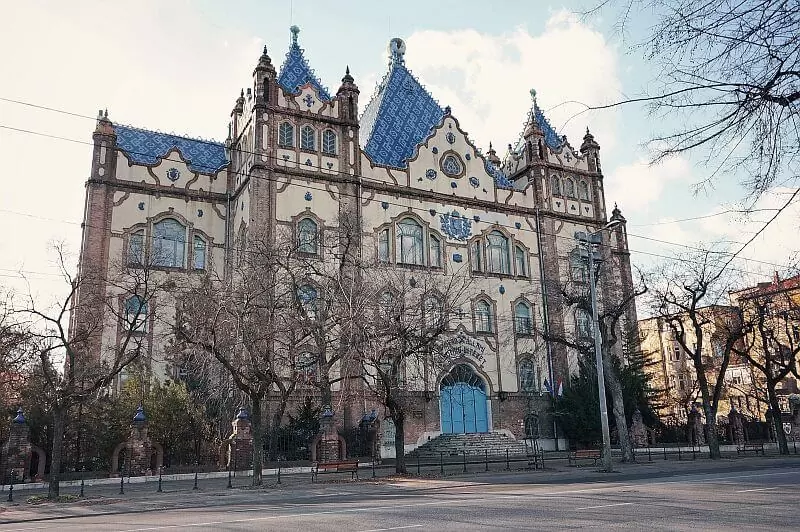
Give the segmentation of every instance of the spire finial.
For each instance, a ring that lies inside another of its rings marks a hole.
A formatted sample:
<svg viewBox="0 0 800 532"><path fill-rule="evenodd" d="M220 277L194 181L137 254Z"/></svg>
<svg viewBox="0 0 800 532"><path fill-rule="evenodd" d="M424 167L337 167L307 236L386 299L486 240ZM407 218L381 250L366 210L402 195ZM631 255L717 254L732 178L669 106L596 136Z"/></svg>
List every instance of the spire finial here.
<svg viewBox="0 0 800 532"><path fill-rule="evenodd" d="M298 35L300 31L300 28L296 25L292 25L290 28L292 45L297 45L298 43Z"/></svg>
<svg viewBox="0 0 800 532"><path fill-rule="evenodd" d="M107 107L104 111L104 114L103 116L106 120L108 117L108 112Z"/></svg>
<svg viewBox="0 0 800 532"><path fill-rule="evenodd" d="M531 88L529 92L530 92L530 95L534 104L536 104L536 97L537 93L535 89L533 88Z"/></svg>
<svg viewBox="0 0 800 532"><path fill-rule="evenodd" d="M346 75L350 75L350 71L349 66L348 64L346 67Z"/></svg>
<svg viewBox="0 0 800 532"><path fill-rule="evenodd" d="M244 89L242 88L240 93L240 97L242 97L243 99L244 95Z"/></svg>
<svg viewBox="0 0 800 532"><path fill-rule="evenodd" d="M264 45L263 50L263 55L268 55L268 52L267 47L268 46Z"/></svg>

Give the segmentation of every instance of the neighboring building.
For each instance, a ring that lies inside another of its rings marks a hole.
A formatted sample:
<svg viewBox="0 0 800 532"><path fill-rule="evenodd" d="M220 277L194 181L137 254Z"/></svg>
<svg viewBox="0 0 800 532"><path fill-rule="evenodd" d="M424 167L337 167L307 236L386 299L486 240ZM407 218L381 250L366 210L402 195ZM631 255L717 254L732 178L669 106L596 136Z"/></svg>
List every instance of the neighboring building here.
<svg viewBox="0 0 800 532"><path fill-rule="evenodd" d="M423 268L447 274L462 268L476 279L471 307L450 323L461 359L437 378L435 401L410 384L417 402L406 422L408 442L413 445L441 432L507 430L519 437L527 433L553 438L544 381L565 381L576 366L576 354L560 344L546 345L537 333L545 329L554 335L586 335L588 318L564 307L558 287L570 282L585 282L574 263L575 231L596 231L608 221L597 141L587 130L578 151L550 125L533 98L522 135L501 160L491 146L485 153L474 145L449 107L441 107L405 66L403 40L391 40L389 68L368 104L360 109L360 91L348 70L335 93L329 92L311 70L298 43L298 29L293 26L289 51L279 72L265 49L255 67L251 85L240 93L231 112L225 144L113 124L105 113L98 119L87 196L81 265L107 271L133 257L154 257L162 275L185 279L210 270L224 273L248 234L279 228L294 231L306 246L322 231L334 236L342 214L358 221L364 255L400 268ZM610 301L632 290L625 220L616 208L611 217L624 222L608 232L600 299ZM457 384L472 391L460 413L474 412L473 419L455 423L443 399L447 387ZM147 352L151 370L159 378L177 377L160 344L151 340ZM352 426L374 403L345 406L342 423ZM120 324L110 323L94 353L119 341ZM624 327L635 327L637 320L632 304L622 321ZM150 305L168 309L175 303L166 295ZM148 321L144 334L157 338L159 324ZM120 305L128 305L135 294L120 294Z"/></svg>
<svg viewBox="0 0 800 532"><path fill-rule="evenodd" d="M664 318L656 317L638 321L642 351L648 359L648 366L653 388L662 391L658 412L660 419L666 423L685 423L692 406L701 404L695 367L690 353L686 353L673 330ZM738 308L732 306L714 305L698 310L704 315L703 342L702 351L706 368L706 376L711 387L715 385L720 369L719 364L729 332L739 320ZM731 354L730 362L724 376L725 384L718 409L718 416L726 415L734 405L741 413L754 418L760 417L764 409L756 397L751 370L737 355ZM690 321L687 315L682 321L687 345L694 349L698 343Z"/></svg>

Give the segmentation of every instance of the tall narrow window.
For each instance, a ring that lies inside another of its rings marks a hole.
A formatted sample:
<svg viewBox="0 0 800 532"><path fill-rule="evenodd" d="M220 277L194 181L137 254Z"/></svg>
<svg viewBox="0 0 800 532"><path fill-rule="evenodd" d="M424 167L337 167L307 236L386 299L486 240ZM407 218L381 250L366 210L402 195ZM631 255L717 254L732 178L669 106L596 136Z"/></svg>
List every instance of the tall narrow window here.
<svg viewBox="0 0 800 532"><path fill-rule="evenodd" d="M278 144L282 147L293 148L295 143L294 126L290 123L286 122L282 122L279 126Z"/></svg>
<svg viewBox="0 0 800 532"><path fill-rule="evenodd" d="M442 304L438 297L431 295L424 299L423 308L424 320L427 327L431 329L435 329L443 326L443 317Z"/></svg>
<svg viewBox="0 0 800 532"><path fill-rule="evenodd" d="M318 226L316 222L309 218L303 218L298 224L297 232L298 244L298 251L302 253L314 254L318 254Z"/></svg>
<svg viewBox="0 0 800 532"><path fill-rule="evenodd" d="M297 293L298 299L302 310L305 315L305 317L311 320L316 320L318 309L318 294L316 289L309 285L303 285L298 288Z"/></svg>
<svg viewBox="0 0 800 532"><path fill-rule="evenodd" d="M301 129L301 149L312 151L316 150L315 145L315 130L310 126L303 126Z"/></svg>
<svg viewBox="0 0 800 532"><path fill-rule="evenodd" d="M144 261L144 230L139 230L129 234L128 251L128 263L131 265L142 265Z"/></svg>
<svg viewBox="0 0 800 532"><path fill-rule="evenodd" d="M433 267L442 267L441 246L441 242L438 237L432 235L429 237L430 245L430 265Z"/></svg>
<svg viewBox="0 0 800 532"><path fill-rule="evenodd" d="M124 319L123 326L125 330L140 332L146 332L147 328L147 303L141 297L134 295L127 299L124 304Z"/></svg>
<svg viewBox="0 0 800 532"><path fill-rule="evenodd" d="M526 254L524 249L520 246L515 246L515 264L516 274L519 276L528 276Z"/></svg>
<svg viewBox="0 0 800 532"><path fill-rule="evenodd" d="M590 339L592 335L592 327L590 314L586 310L578 308L575 312L577 336L582 339Z"/></svg>
<svg viewBox="0 0 800 532"><path fill-rule="evenodd" d="M399 253L398 262L405 264L424 265L423 254L423 228L419 223L409 217L400 221L397 225L397 246Z"/></svg>
<svg viewBox="0 0 800 532"><path fill-rule="evenodd" d="M476 240L471 244L470 249L470 260L471 258L472 271L476 271L479 272L483 270L482 265L482 253L480 240Z"/></svg>
<svg viewBox="0 0 800 532"><path fill-rule="evenodd" d="M551 194L554 195L561 195L561 189L559 177L555 175L554 174L551 178Z"/></svg>
<svg viewBox="0 0 800 532"><path fill-rule="evenodd" d="M390 248L389 229L384 229L379 233L378 240L378 261L386 263L390 261Z"/></svg>
<svg viewBox="0 0 800 532"><path fill-rule="evenodd" d="M195 236L193 244L193 267L197 270L204 270L206 267L206 262L207 246L205 240L199 236Z"/></svg>
<svg viewBox="0 0 800 532"><path fill-rule="evenodd" d="M331 130L325 130L322 134L322 152L327 155L334 155L337 153L336 146L336 134Z"/></svg>
<svg viewBox="0 0 800 532"><path fill-rule="evenodd" d="M181 223L174 219L169 218L156 223L153 228L153 258L152 262L155 266L168 267L185 267L185 261L186 228Z"/></svg>
<svg viewBox="0 0 800 532"><path fill-rule="evenodd" d="M575 186L574 181L570 178L566 178L564 185L564 193L567 197L574 198L575 196Z"/></svg>
<svg viewBox="0 0 800 532"><path fill-rule="evenodd" d="M519 364L519 378L521 391L528 393L538 391L538 384L536 376L536 368L534 362L529 358L522 359Z"/></svg>
<svg viewBox="0 0 800 532"><path fill-rule="evenodd" d="M475 306L476 322L476 328L477 332L489 333L493 332L493 322L491 305L487 302L482 300L477 302Z"/></svg>
<svg viewBox="0 0 800 532"><path fill-rule="evenodd" d="M489 272L493 273L510 274L509 243L507 238L500 231L493 231L486 236L487 244L487 268Z"/></svg>
<svg viewBox="0 0 800 532"><path fill-rule="evenodd" d="M589 201L590 197L589 196L589 188L586 182L581 180L578 184L578 190L579 198L584 201Z"/></svg>
<svg viewBox="0 0 800 532"><path fill-rule="evenodd" d="M515 322L517 334L524 335L528 335L532 334L532 319L530 306L526 303L521 301L515 305Z"/></svg>

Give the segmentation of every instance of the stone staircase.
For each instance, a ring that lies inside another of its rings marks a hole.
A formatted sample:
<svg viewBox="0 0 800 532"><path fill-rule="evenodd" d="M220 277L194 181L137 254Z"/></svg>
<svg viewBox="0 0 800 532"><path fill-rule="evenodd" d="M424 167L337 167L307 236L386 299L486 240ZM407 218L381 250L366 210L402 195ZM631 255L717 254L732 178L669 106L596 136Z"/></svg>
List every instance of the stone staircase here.
<svg viewBox="0 0 800 532"><path fill-rule="evenodd" d="M467 456L485 456L488 452L489 456L505 456L508 449L509 456L524 456L534 450L530 448L526 449L525 443L499 432L491 432L487 433L451 434L443 434L423 444L407 454L407 457L429 459L443 457L461 456L466 450Z"/></svg>

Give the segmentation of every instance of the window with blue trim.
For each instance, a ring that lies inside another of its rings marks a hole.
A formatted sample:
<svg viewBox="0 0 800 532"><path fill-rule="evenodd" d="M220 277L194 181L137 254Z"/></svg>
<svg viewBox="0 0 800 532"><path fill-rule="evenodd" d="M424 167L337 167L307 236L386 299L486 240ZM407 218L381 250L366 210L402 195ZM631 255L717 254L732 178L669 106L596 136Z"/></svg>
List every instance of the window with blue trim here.
<svg viewBox="0 0 800 532"><path fill-rule="evenodd" d="M309 218L303 218L298 224L297 236L298 238L298 251L302 253L314 254L318 254L318 226L316 222Z"/></svg>
<svg viewBox="0 0 800 532"><path fill-rule="evenodd" d="M334 131L330 130L325 130L322 134L322 152L327 155L334 155L337 153L336 144L336 135Z"/></svg>
<svg viewBox="0 0 800 532"><path fill-rule="evenodd" d="M397 249L399 252L398 263L416 265L424 265L424 235L422 226L417 222L410 218L405 218L397 224Z"/></svg>
<svg viewBox="0 0 800 532"><path fill-rule="evenodd" d="M286 122L282 122L279 126L278 144L282 147L293 148L295 143L294 126L290 123Z"/></svg>
<svg viewBox="0 0 800 532"><path fill-rule="evenodd" d="M140 266L144 263L144 230L139 230L129 234L128 249L128 261L129 265Z"/></svg>
<svg viewBox="0 0 800 532"><path fill-rule="evenodd" d="M123 326L125 330L139 332L147 332L147 311L148 313L147 303L137 295L133 295L124 302L124 319Z"/></svg>
<svg viewBox="0 0 800 532"><path fill-rule="evenodd" d="M482 299L475 304L475 313L476 331L482 333L492 333L494 329L494 320L491 305Z"/></svg>
<svg viewBox="0 0 800 532"><path fill-rule="evenodd" d="M303 126L301 129L301 149L306 150L313 151L316 149L315 142L315 130L310 126Z"/></svg>
<svg viewBox="0 0 800 532"><path fill-rule="evenodd" d="M153 253L152 264L156 266L165 267L174 267L181 268L185 266L186 242L186 227L177 220L168 218L154 224L153 229L153 244L152 251Z"/></svg>
<svg viewBox="0 0 800 532"><path fill-rule="evenodd" d="M528 335L532 334L533 327L532 322L531 308L525 301L520 301L515 306L515 319L516 333L519 335Z"/></svg>
<svg viewBox="0 0 800 532"><path fill-rule="evenodd" d="M193 244L193 266L195 270L204 270L206 266L207 245L204 239L199 236L195 236Z"/></svg>

